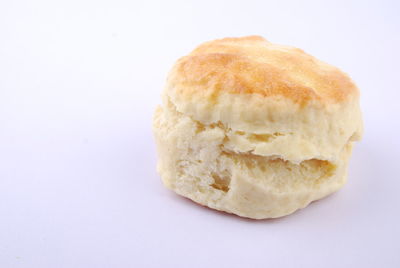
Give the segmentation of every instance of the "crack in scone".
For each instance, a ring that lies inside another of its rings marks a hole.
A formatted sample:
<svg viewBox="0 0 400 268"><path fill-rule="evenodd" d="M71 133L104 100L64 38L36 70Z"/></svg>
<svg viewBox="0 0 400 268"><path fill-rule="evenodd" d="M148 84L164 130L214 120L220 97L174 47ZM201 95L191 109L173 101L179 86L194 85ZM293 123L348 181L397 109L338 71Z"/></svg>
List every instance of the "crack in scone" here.
<svg viewBox="0 0 400 268"><path fill-rule="evenodd" d="M177 111L173 104L169 103L160 114L161 118L155 121L165 126L158 125L158 128L168 130L160 137L164 139L170 137L170 142L166 143L170 145L169 151L179 148L179 153L170 156L168 162L176 167L175 177L169 178L171 187L185 195L196 196L195 199L200 199L204 201L212 196L211 200L218 202L230 193L232 184L236 181L237 174L259 185L276 193L284 193L290 191L305 191L318 188L329 181L334 176L337 169L337 164L323 159L313 158L296 163L283 159L278 155L271 155L267 156L254 154L254 148L247 151L239 150L233 150L232 142L236 137L244 138L252 144L261 144L270 142L275 139L292 135L294 133L282 133L278 132L261 134L249 133L231 129L220 122L207 125L193 119ZM165 115L168 119L162 120Z"/></svg>

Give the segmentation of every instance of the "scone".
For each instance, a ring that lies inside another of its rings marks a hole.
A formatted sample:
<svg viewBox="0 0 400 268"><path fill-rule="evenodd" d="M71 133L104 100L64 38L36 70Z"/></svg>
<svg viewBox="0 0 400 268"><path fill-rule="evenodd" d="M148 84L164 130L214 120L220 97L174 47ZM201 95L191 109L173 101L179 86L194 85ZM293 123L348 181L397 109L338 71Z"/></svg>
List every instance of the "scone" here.
<svg viewBox="0 0 400 268"><path fill-rule="evenodd" d="M338 69L319 60L297 48L273 44L258 36L227 38L204 43L188 55L178 60L170 72L162 97L163 105L157 108L153 122L153 127L158 153L158 170L165 185L177 193L205 206L249 218L258 219L281 217L306 206L311 202L324 197L338 190L345 183L348 164L353 142L361 138L362 126L358 89L349 77Z"/></svg>

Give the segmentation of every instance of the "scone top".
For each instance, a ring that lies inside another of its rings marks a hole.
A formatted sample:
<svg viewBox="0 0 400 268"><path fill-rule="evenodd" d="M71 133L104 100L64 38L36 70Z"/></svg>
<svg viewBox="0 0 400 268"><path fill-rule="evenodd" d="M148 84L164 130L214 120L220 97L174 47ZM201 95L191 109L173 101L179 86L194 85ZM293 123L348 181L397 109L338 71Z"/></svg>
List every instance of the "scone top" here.
<svg viewBox="0 0 400 268"><path fill-rule="evenodd" d="M230 129L258 134L282 133L286 135L293 135L304 150L307 156L287 156L288 160L299 161L316 154L322 159L332 159L337 152L317 148L318 144L331 145L340 149L350 140L356 140L360 138L362 130L361 116L358 101L360 92L348 76L337 68L322 62L298 48L273 44L258 36L250 36L239 38L225 38L204 43L188 55L178 60L169 75L163 101L174 106L177 111L205 124L220 123Z"/></svg>
<svg viewBox="0 0 400 268"><path fill-rule="evenodd" d="M241 94L257 94L264 97L280 96L289 99L294 102L304 104L310 100L317 100L331 103L344 101L358 94L357 88L348 76L335 67L322 62L298 48L274 44L259 36L250 36L239 38L226 38L207 42L199 46L187 56L180 59L177 63L170 77L169 82L172 86L176 86L176 94L189 95L201 94L201 97L214 97L222 93Z"/></svg>

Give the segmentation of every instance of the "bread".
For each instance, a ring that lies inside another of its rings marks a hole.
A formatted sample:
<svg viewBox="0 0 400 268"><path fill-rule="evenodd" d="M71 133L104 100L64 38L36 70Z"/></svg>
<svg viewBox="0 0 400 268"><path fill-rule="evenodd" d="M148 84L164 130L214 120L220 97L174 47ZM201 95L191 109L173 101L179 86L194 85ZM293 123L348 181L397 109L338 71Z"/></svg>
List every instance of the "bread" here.
<svg viewBox="0 0 400 268"><path fill-rule="evenodd" d="M188 55L178 60L170 72L162 97L164 105L157 108L153 121L153 128L159 157L158 170L165 185L177 193L205 206L249 218L258 219L281 217L306 206L311 202L326 196L342 187L346 180L346 173L353 142L362 138L362 121L359 103L359 91L350 78L338 69L320 61L297 48L273 44L258 36L239 38L226 38L204 43Z"/></svg>

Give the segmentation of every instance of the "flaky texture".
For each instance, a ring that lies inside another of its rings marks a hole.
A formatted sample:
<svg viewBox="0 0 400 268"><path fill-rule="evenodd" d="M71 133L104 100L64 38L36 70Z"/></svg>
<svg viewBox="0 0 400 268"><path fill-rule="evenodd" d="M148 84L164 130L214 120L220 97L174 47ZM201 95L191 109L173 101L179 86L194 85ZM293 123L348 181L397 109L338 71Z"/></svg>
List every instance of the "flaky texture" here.
<svg viewBox="0 0 400 268"><path fill-rule="evenodd" d="M349 77L336 68L320 61L296 48L272 44L260 37L252 36L241 38L226 38L205 43L177 62L170 73L163 96L163 107L157 108L153 125L159 156L158 169L166 186L180 194L208 207L255 219L278 217L289 214L302 207L339 189L345 183L347 164L353 141L360 139L362 131L361 113L358 102L359 91Z"/></svg>

